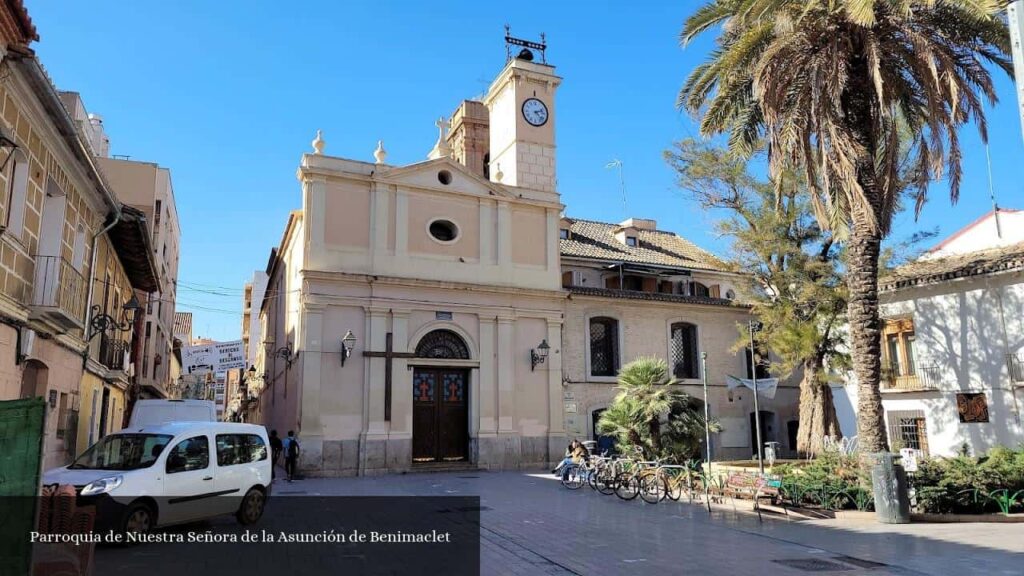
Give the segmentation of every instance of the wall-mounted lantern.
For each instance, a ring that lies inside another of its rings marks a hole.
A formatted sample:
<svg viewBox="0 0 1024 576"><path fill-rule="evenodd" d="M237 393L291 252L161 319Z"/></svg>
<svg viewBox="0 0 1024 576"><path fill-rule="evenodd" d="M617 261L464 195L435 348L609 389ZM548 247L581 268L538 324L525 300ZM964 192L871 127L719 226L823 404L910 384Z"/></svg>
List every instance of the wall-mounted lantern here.
<svg viewBox="0 0 1024 576"><path fill-rule="evenodd" d="M340 353L341 357L341 366L344 366L346 361L351 355L357 340L351 330L348 330L341 340L341 349Z"/></svg>
<svg viewBox="0 0 1024 576"><path fill-rule="evenodd" d="M546 339L543 339L536 349L531 350L531 371L534 371L536 366L544 363L550 351L550 347L546 341Z"/></svg>

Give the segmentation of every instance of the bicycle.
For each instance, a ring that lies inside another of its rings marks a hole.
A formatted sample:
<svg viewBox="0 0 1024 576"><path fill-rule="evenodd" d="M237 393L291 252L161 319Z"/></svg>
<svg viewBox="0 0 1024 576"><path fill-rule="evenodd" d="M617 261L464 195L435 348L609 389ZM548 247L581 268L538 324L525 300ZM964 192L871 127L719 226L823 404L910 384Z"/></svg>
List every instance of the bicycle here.
<svg viewBox="0 0 1024 576"><path fill-rule="evenodd" d="M629 468L616 476L616 481L615 494L623 500L631 500L637 497L641 492L641 484L647 476L656 474L656 470L660 464L659 460L647 461L631 461Z"/></svg>

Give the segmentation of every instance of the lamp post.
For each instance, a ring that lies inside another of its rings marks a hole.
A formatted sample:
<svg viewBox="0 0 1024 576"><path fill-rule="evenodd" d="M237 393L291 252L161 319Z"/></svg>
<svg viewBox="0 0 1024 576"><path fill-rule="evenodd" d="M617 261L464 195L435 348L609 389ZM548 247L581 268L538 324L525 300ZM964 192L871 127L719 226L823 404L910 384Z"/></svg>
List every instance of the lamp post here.
<svg viewBox="0 0 1024 576"><path fill-rule="evenodd" d="M753 386L756 436L757 448L757 456L760 474L764 475L764 468L762 450L762 442L759 407L757 375L757 362L755 354L754 331L761 331L762 325L759 321L749 320L748 325L750 336L751 368L751 377Z"/></svg>
<svg viewBox="0 0 1024 576"><path fill-rule="evenodd" d="M93 305L91 309L92 315L89 324L90 330L86 340L90 340L101 333L119 331L127 331L134 321L135 314L141 307L136 297L133 295L122 307L122 317L120 322L110 315L105 313L99 313L103 308L99 305ZM131 312L131 318L128 317Z"/></svg>
<svg viewBox="0 0 1024 576"><path fill-rule="evenodd" d="M357 339L350 329L348 330L341 340L341 366L345 366L345 361L350 357L357 341Z"/></svg>
<svg viewBox="0 0 1024 576"><path fill-rule="evenodd" d="M710 436L708 387L707 378L706 362L707 356L707 352L701 352L701 369L704 397L705 434L706 438L706 461L708 465L708 470L710 473L710 466L712 458Z"/></svg>
<svg viewBox="0 0 1024 576"><path fill-rule="evenodd" d="M546 339L543 339L536 349L531 350L531 371L534 371L536 366L545 362L550 350L550 347L546 341Z"/></svg>

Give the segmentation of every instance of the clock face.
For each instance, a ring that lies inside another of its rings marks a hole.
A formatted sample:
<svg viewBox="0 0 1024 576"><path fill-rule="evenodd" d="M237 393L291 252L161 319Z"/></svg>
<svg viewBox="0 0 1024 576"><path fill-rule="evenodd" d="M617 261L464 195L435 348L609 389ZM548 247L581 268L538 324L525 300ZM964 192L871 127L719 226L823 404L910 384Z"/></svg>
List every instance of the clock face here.
<svg viewBox="0 0 1024 576"><path fill-rule="evenodd" d="M528 98L523 102L522 109L523 116L528 123L534 126L542 126L548 121L548 110L546 105L540 100L536 98Z"/></svg>

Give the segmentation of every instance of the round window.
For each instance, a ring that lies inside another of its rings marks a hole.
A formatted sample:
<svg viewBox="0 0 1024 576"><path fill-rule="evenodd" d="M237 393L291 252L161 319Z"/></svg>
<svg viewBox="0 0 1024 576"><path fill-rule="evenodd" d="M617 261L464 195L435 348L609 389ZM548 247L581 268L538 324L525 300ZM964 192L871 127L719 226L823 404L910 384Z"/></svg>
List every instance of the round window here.
<svg viewBox="0 0 1024 576"><path fill-rule="evenodd" d="M444 219L433 220L429 225L429 234L435 239L441 242L451 242L457 239L459 231L455 223Z"/></svg>
<svg viewBox="0 0 1024 576"><path fill-rule="evenodd" d="M449 185L452 180L452 175L449 171L445 170L438 171L438 179L441 184L445 185Z"/></svg>
<svg viewBox="0 0 1024 576"><path fill-rule="evenodd" d="M731 300L735 299L735 292L731 289L730 289L726 291L726 299Z"/></svg>

